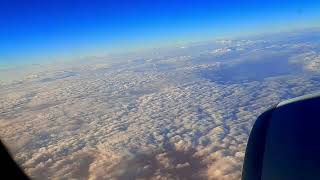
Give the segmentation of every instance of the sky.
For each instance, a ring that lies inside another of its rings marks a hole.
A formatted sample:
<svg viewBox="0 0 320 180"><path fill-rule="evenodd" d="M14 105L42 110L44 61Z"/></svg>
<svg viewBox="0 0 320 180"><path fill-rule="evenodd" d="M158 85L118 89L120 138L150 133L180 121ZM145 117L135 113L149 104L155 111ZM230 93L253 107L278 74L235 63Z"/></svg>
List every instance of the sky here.
<svg viewBox="0 0 320 180"><path fill-rule="evenodd" d="M253 34L261 34L269 32L276 32L320 26L320 1L272 0L267 1L233 0L218 1L190 0L130 0L114 0L98 1L80 0L76 1L70 0L31 0L27 1L17 0L1 0L0 5L0 66L19 64L42 63L55 60L66 60L88 56L101 56L110 53L118 53L156 47L181 44L189 42Z"/></svg>

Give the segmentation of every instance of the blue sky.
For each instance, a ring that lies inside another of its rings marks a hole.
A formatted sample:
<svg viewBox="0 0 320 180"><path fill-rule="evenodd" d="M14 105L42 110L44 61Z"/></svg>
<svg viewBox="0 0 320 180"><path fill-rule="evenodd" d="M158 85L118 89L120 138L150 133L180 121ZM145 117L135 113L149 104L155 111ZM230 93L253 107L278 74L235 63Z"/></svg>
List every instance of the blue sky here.
<svg viewBox="0 0 320 180"><path fill-rule="evenodd" d="M267 1L233 0L210 1L198 0L130 0L107 0L103 1L87 0L40 0L36 1L12 0L0 0L0 65L11 64L24 64L54 60L70 59L94 55L100 56L112 52L123 52L188 42L214 39L222 37L229 37L270 32L275 32L312 27L320 26L320 1L303 0L299 1L293 0L271 0Z"/></svg>

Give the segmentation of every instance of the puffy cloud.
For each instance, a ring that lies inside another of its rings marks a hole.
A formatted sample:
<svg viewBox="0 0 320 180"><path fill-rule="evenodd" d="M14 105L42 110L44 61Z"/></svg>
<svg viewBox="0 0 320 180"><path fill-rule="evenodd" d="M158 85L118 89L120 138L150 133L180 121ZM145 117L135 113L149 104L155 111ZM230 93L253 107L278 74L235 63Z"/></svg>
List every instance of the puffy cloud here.
<svg viewBox="0 0 320 180"><path fill-rule="evenodd" d="M216 56L227 54L227 53L233 51L229 48L217 48L219 49L214 49L213 51L209 52L214 55L218 55Z"/></svg>
<svg viewBox="0 0 320 180"><path fill-rule="evenodd" d="M223 180L236 179L240 179L241 177L240 169L239 165L240 163L232 157L228 156L224 156L226 157L219 157L217 161L210 166L209 167L207 171L208 173L208 179L219 179Z"/></svg>
<svg viewBox="0 0 320 180"><path fill-rule="evenodd" d="M220 83L198 73L204 70L210 73L223 68L231 68L241 71L241 65L251 54L255 57L249 60L265 62L277 52L291 60L299 56L304 57L309 52L308 48L297 49L296 46L303 47L299 43L275 42L264 40L233 40L220 43L222 49L243 49L238 53L220 60L202 60L203 54L170 55L150 58L134 57L115 62L99 60L62 67L44 67L42 72L34 73L32 77L19 83L10 83L0 86L0 135L9 147L16 159L30 176L35 179L156 179L239 179L247 140L255 118L266 109L284 99L318 91L320 86L318 74L300 70L298 74L289 72L282 74L270 74L263 78L240 81L225 78ZM208 46L203 52L208 52L213 48ZM314 52L318 47L314 44L313 48Z"/></svg>
<svg viewBox="0 0 320 180"><path fill-rule="evenodd" d="M290 60L291 63L299 64L303 64L305 70L313 72L319 72L320 70L320 56L319 52L311 51L309 52L303 53L292 57Z"/></svg>

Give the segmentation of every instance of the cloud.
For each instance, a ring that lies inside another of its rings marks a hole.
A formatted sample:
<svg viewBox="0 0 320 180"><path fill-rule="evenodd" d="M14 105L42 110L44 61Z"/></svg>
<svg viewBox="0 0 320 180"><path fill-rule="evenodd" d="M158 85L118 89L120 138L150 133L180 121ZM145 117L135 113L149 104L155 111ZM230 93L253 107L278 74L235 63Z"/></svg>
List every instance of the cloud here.
<svg viewBox="0 0 320 180"><path fill-rule="evenodd" d="M179 179L239 179L247 140L255 118L266 109L284 99L319 91L318 74L303 71L296 74L290 72L243 82L233 81L229 78L230 83L220 83L199 75L199 71L204 70L217 71L225 65L240 68L237 63L245 61L248 56L239 52L236 60L226 58L218 61L201 60L202 54L165 56L143 59L143 56L114 63L96 61L64 67L50 67L19 84L13 83L0 86L0 135L12 152L19 163L30 176L35 179ZM301 52L289 44L281 42L235 40L222 43L224 49L240 49L248 54L254 54L254 60L261 61L278 51L293 59L298 53L302 57L313 54L306 48ZM208 52L209 47L202 52Z"/></svg>

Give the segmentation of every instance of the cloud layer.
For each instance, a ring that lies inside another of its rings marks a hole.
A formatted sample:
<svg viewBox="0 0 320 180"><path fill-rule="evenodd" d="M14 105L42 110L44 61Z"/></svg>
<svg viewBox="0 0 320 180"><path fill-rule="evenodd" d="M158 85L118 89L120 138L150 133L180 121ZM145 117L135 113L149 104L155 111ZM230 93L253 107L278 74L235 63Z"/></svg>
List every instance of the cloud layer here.
<svg viewBox="0 0 320 180"><path fill-rule="evenodd" d="M242 163L247 140L252 125L257 116L269 107L285 99L319 91L320 85L318 70L319 43L307 41L290 42L263 39L245 40L227 40L199 46L192 46L165 52L136 55L128 57L121 57L119 61L108 61L100 59L74 65L52 67L30 75L26 79L0 85L0 135L23 168L33 179L186 179L240 179ZM261 78L251 78L262 70L260 66L267 62L276 67L275 59L285 62L283 68L291 67L280 73L266 70ZM242 69L248 64L255 64L248 73ZM230 68L238 73L231 78L230 74L222 74L230 71ZM299 71L293 71L293 67L299 64ZM222 78L216 79L216 74Z"/></svg>

